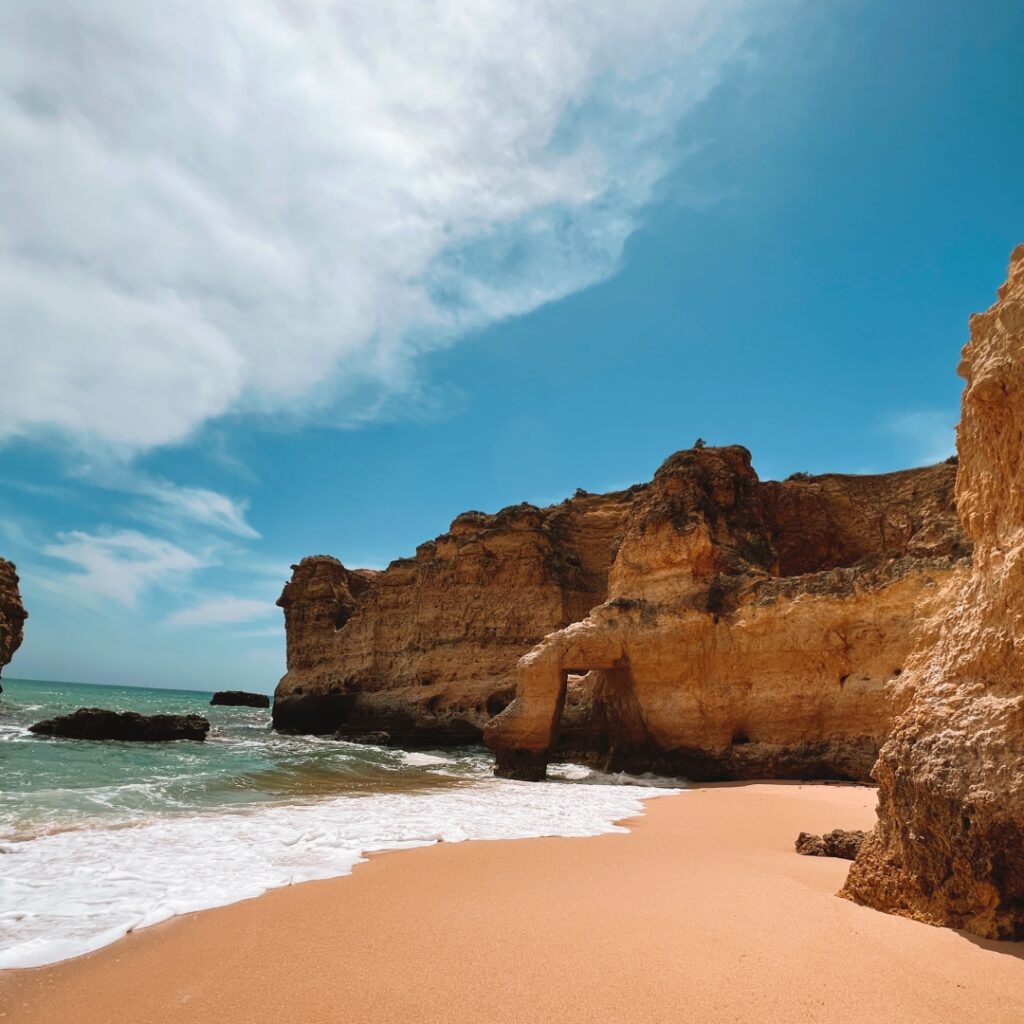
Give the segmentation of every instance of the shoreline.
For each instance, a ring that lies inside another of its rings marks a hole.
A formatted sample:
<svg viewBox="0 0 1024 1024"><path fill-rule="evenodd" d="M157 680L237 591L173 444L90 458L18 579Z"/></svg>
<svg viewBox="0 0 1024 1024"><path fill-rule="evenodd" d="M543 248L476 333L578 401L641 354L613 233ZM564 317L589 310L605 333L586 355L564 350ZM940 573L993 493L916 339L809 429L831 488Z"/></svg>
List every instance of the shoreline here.
<svg viewBox="0 0 1024 1024"><path fill-rule="evenodd" d="M293 885L220 908L186 914L131 934L93 953L41 968L0 972L0 1019L6 1024L33 1024L73 1018L88 1024L209 1021L252 1024L291 1020L373 1022L622 1022L830 1021L1007 1022L1024 1020L1024 944L994 943L868 910L836 897L849 862L795 855L796 832L872 826L876 791L866 786L802 783L733 783L702 786L645 801L644 815L620 821L630 831L592 837L467 841L371 855L348 876Z"/></svg>
<svg viewBox="0 0 1024 1024"><path fill-rule="evenodd" d="M643 813L643 798L668 792L656 786L564 783L558 780L543 786L478 777L480 765L471 757L462 764L453 759L404 753L387 768L357 763L354 769L372 771L384 785L358 798L338 792L294 802L200 808L190 815L170 814L121 828L116 825L58 831L3 846L0 921L0 970L45 967L99 950L129 934L175 917L229 905L302 882L345 877L370 854L475 839L497 840L552 836L586 837L622 830L615 822ZM398 774L399 787L393 792L387 786Z"/></svg>

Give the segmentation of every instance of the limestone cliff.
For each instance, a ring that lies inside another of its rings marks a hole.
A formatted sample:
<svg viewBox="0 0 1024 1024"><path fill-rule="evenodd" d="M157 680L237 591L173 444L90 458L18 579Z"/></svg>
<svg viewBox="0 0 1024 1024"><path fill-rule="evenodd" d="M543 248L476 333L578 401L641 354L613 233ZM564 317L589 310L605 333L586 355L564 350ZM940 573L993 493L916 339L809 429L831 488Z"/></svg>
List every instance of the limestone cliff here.
<svg viewBox="0 0 1024 1024"><path fill-rule="evenodd" d="M492 515L469 511L456 518L447 533L419 547L414 557L396 560L384 572L351 571L329 556L308 557L298 564L279 601L286 614L288 671L278 687L273 710L276 728L303 732L364 734L385 731L390 742L414 746L479 742L484 722L511 701L514 666L519 656L547 634L577 620L606 597L607 578L613 552L638 489L595 497L584 493L544 510L523 503Z"/></svg>
<svg viewBox="0 0 1024 1024"><path fill-rule="evenodd" d="M952 491L955 468L945 465L878 476L829 476L760 483L744 448L681 451L667 461L635 501L609 578L609 598L584 619L548 636L518 662L516 701L486 727L485 742L496 754L499 774L539 779L560 742L566 697L587 704L578 691L591 691L586 723L570 731L580 746L562 752L609 768L648 769L699 779L806 777L866 778L894 717L894 682L903 671L914 620L929 609L941 585L960 571L967 548L955 516Z"/></svg>
<svg viewBox="0 0 1024 1024"><path fill-rule="evenodd" d="M1007 283L1000 289L998 301L985 313L972 318L970 336L959 371L966 381L958 432L959 470L955 495L966 532L974 544L972 570L949 582L932 620L926 624L903 678L907 704L874 769L879 786L878 824L853 865L843 895L876 908L991 938L1024 939L1024 443L1024 245L1014 252Z"/></svg>
<svg viewBox="0 0 1024 1024"><path fill-rule="evenodd" d="M12 563L0 558L0 673L10 661L22 642L24 622L28 615L22 604L19 589L19 579Z"/></svg>
<svg viewBox="0 0 1024 1024"><path fill-rule="evenodd" d="M366 736L417 746L479 741L485 724L516 696L516 704L486 729L503 772L537 778L553 753L609 768L654 769L702 778L806 776L865 778L892 720L891 682L903 668L912 621L968 551L953 508L953 465L875 476L823 476L779 482L759 482L744 448L682 451L666 461L651 483L608 495L582 494L549 509L518 505L494 515L464 513L445 534L379 573L353 572L326 555L302 560L281 597L288 637L288 672L277 689L274 717L278 729Z"/></svg>

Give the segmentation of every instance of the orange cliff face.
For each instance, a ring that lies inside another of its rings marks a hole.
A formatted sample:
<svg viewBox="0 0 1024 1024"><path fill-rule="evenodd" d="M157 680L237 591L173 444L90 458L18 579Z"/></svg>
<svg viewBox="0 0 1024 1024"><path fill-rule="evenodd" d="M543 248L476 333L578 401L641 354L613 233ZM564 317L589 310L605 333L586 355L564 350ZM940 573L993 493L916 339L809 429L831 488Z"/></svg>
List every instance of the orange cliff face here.
<svg viewBox="0 0 1024 1024"><path fill-rule="evenodd" d="M944 581L961 569L967 547L953 508L954 466L945 465L878 476L822 476L778 483L758 481L745 448L682 451L665 462L651 483L606 496L582 494L546 510L517 505L493 516L466 512L445 534L379 573L353 572L327 556L304 559L282 595L288 638L288 672L278 687L274 716L278 729L357 736L413 747L488 741L504 774L540 778L550 756L569 758L611 769L658 770L702 778L799 777L865 778L894 716L893 687L908 654L912 624Z"/></svg>
<svg viewBox="0 0 1024 1024"><path fill-rule="evenodd" d="M591 722L572 731L581 748L561 752L613 768L657 771L700 779L819 777L865 779L894 718L896 695L916 619L929 609L942 584L962 571L967 549L953 507L954 466L945 465L878 476L829 476L761 483L744 448L681 451L667 460L633 508L609 578L609 598L583 620L548 636L518 662L516 701L485 728L485 742L496 754L498 774L540 779L560 745L565 699L582 686L591 690Z"/></svg>
<svg viewBox="0 0 1024 1024"><path fill-rule="evenodd" d="M23 636L23 626L27 614L22 604L19 589L19 579L12 563L0 557L0 672L8 664L21 644Z"/></svg>
<svg viewBox="0 0 1024 1024"><path fill-rule="evenodd" d="M966 381L958 432L959 472L956 488L957 506L974 550L971 572L951 580L921 634L903 679L904 708L874 770L879 784L878 825L853 864L843 895L871 907L995 939L1024 939L1024 248L1013 253L1008 279L990 310L972 318L970 338L959 371Z"/></svg>
<svg viewBox="0 0 1024 1024"><path fill-rule="evenodd" d="M484 723L512 700L516 660L547 634L581 618L606 596L609 565L637 489L607 496L582 494L546 510L523 504L492 515L469 511L456 518L447 533L419 547L414 557L396 560L383 572L351 571L327 555L305 559L297 566L278 603L284 608L288 645L288 671L277 688L273 719L278 729L357 736L385 732L380 740L409 747L480 743Z"/></svg>

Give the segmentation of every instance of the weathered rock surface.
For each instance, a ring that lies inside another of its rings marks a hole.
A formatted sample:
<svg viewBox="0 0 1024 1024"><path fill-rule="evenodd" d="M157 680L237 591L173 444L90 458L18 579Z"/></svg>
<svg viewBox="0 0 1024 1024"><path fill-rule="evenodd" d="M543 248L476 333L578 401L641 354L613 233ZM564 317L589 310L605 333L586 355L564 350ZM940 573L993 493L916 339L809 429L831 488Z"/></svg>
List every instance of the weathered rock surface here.
<svg viewBox="0 0 1024 1024"><path fill-rule="evenodd" d="M523 504L490 515L468 511L455 519L447 533L419 547L413 558L398 559L382 572L348 569L328 555L305 558L296 567L278 602L286 617L288 671L275 694L274 723L278 729L326 734L386 733L394 744L419 747L480 742L483 724L512 700L516 660L547 634L581 618L606 597L608 570L634 496L641 488L609 495L579 495L546 510Z"/></svg>
<svg viewBox="0 0 1024 1024"><path fill-rule="evenodd" d="M264 694L232 690L230 691L217 691L213 695L209 705L232 706L242 706L256 708L270 708L270 697Z"/></svg>
<svg viewBox="0 0 1024 1024"><path fill-rule="evenodd" d="M895 686L911 647L911 627L930 610L941 585L965 569L966 544L952 504L955 467L948 464L877 476L824 476L760 483L746 448L697 448L672 455L635 499L609 577L609 598L581 621L549 635L518 662L516 701L486 727L485 742L496 754L499 775L541 779L554 752L608 768L658 771L702 780L773 777L865 779L893 720ZM581 722L573 706L587 706Z"/></svg>
<svg viewBox="0 0 1024 1024"><path fill-rule="evenodd" d="M823 856L854 860L867 834L860 830L834 830L823 835L812 834L801 832L796 840L795 849L798 854L809 856Z"/></svg>
<svg viewBox="0 0 1024 1024"><path fill-rule="evenodd" d="M21 600L19 588L19 578L12 563L0 557L0 673L9 662L21 644L23 637L23 625L27 615Z"/></svg>
<svg viewBox="0 0 1024 1024"><path fill-rule="evenodd" d="M80 708L71 714L42 721L31 726L30 731L36 734L75 739L135 741L147 742L181 740L204 741L210 727L209 720L196 714L180 715L159 714L146 716L133 712L119 712L97 708Z"/></svg>
<svg viewBox="0 0 1024 1024"><path fill-rule="evenodd" d="M371 733L405 747L479 742L485 724L518 694L514 705L486 729L503 774L540 778L551 755L614 769L652 770L702 779L777 777L866 778L894 716L893 687L909 650L911 626L969 552L953 506L954 465L875 476L826 475L780 482L759 482L744 448L682 451L666 461L651 483L608 495L578 494L552 509L514 505L493 516L469 512L455 519L449 532L378 573L350 570L328 555L303 559L281 596L288 638L288 672L277 689L273 720L279 729L354 737Z"/></svg>
<svg viewBox="0 0 1024 1024"><path fill-rule="evenodd" d="M971 319L971 336L958 372L966 379L958 436L959 472L956 488L958 508L974 550L971 573L950 581L902 676L906 705L874 769L879 787L878 824L853 865L843 894L867 906L996 939L1024 939L1024 442L1024 248L1014 252L1008 279L990 310Z"/></svg>

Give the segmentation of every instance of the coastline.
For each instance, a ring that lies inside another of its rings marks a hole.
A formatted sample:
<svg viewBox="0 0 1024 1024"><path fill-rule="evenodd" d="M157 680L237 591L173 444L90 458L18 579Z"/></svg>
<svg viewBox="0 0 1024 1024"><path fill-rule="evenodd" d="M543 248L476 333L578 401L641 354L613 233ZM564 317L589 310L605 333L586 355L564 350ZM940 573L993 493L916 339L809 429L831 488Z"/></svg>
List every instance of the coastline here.
<svg viewBox="0 0 1024 1024"><path fill-rule="evenodd" d="M798 832L870 827L874 819L875 790L863 786L793 783L705 785L648 801L643 816L625 821L630 831L584 839L550 838L448 843L372 856L349 876L273 890L255 899L180 917L142 930L94 953L47 967L0 973L0 1019L6 1024L36 1024L72 1019L88 1024L210 1021L241 1022L468 1022L792 1022L1017 1022L1024 1019L1024 949L880 914L835 897L849 862L796 856L792 845Z"/></svg>

